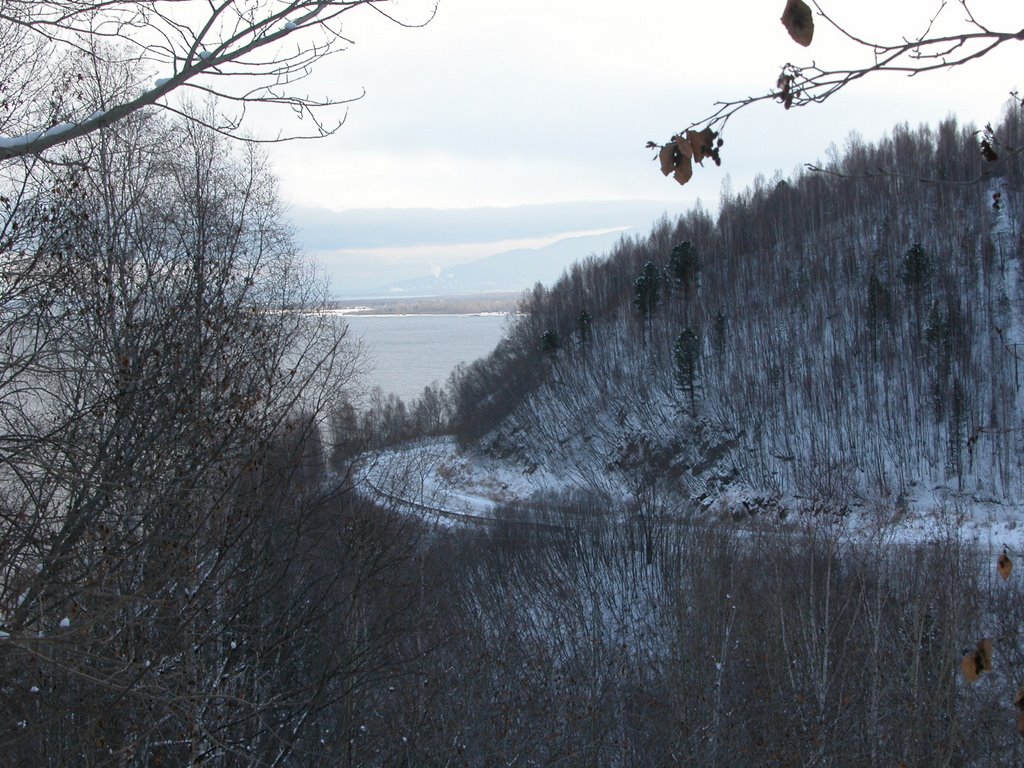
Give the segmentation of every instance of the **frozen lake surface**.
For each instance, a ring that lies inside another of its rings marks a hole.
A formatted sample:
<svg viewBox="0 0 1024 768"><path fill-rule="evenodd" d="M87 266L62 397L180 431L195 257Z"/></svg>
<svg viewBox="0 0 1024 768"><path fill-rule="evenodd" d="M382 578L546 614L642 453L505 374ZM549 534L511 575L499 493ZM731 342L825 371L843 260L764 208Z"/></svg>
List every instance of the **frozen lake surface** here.
<svg viewBox="0 0 1024 768"><path fill-rule="evenodd" d="M503 314L459 314L455 315L347 315L345 319L354 337L362 338L371 364L367 379L368 387L380 386L385 393L394 393L407 402L420 395L425 387L436 381L443 385L454 367L461 362L471 362L490 353L501 337L508 316Z"/></svg>

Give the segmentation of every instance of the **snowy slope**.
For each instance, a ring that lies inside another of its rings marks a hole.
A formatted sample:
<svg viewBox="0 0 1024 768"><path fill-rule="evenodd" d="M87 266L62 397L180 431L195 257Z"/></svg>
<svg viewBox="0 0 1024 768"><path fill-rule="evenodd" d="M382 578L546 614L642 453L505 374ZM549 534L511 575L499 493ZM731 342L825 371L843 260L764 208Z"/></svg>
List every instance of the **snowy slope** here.
<svg viewBox="0 0 1024 768"><path fill-rule="evenodd" d="M516 475L550 478L600 498L623 499L638 513L784 517L800 513L843 515L867 520L976 518L1013 529L1024 497L1023 362L1015 350L1024 350L1024 298L1020 274L1021 168L999 165L997 177L980 183L975 137L968 128L958 133L960 165L942 171L962 184L909 183L905 176L934 174L936 134L904 129L888 144L842 161L843 172L887 164L893 175L846 179L817 173L764 185L726 201L716 223L696 214L655 228L648 238L622 244L602 263L590 265L532 300L531 314L511 330L507 348L470 374L497 387L516 381L511 405L481 410L493 398L467 386L471 422L487 424L468 441L472 464L483 468L500 459ZM634 303L633 282L648 261L667 270L668 253L679 241L692 240L702 257L700 281L691 293L666 285L657 310L645 324ZM695 416L673 378L672 343L687 325L702 337L698 406ZM563 341L555 352L538 353L536 340L549 328ZM583 309L593 317L586 345L572 321Z"/></svg>

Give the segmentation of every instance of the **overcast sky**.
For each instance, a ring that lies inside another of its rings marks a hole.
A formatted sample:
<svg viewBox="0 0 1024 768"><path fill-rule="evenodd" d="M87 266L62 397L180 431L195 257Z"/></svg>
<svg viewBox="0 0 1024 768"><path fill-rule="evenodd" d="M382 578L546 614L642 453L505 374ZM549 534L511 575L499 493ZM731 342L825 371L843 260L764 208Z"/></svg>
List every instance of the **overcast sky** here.
<svg viewBox="0 0 1024 768"><path fill-rule="evenodd" d="M726 133L722 168L698 170L691 187L679 188L658 174L643 143L649 138L665 142L674 131L711 112L714 100L764 92L773 86L780 65L788 61L834 65L863 61L819 18L815 42L806 51L792 42L779 22L783 0L717 0L712 4L675 0L637 0L628 4L606 0L440 0L435 18L423 29L401 29L372 13L352 14L348 29L356 45L322 64L315 82L337 93L367 94L351 108L346 126L330 139L278 147L274 153L286 196L296 203L340 209L359 207L464 207L598 199L660 199L692 195L716 197L725 173L741 186L760 170L769 174L821 157L830 142L841 143L850 130L875 139L899 120L935 122L950 112L979 123L996 118L1024 65L1024 46L1016 45L962 71L910 78L892 75L863 80L824 105L786 112L778 104L760 104L734 118ZM893 40L921 32L940 4L938 0L831 1L837 17L857 33ZM1021 24L1020 0L973 0L979 20ZM421 0L395 0L394 12L411 21L427 18L429 5ZM943 16L957 23L964 12L952 1Z"/></svg>
<svg viewBox="0 0 1024 768"><path fill-rule="evenodd" d="M648 139L660 141L713 111L715 101L762 93L772 88L781 65L788 61L832 67L863 63L871 54L854 48L819 17L811 48L797 47L779 22L784 0L717 0L712 4L675 0L637 0L628 4L606 0L440 0L435 18L422 29L401 28L371 12L354 11L345 32L356 41L350 49L321 64L310 86L327 88L334 96L367 94L350 108L346 125L330 139L273 146L271 151L285 198L294 205L343 210L357 208L463 208L603 200L660 200L684 207L699 198L713 210L727 173L735 190L747 185L756 174L791 173L800 165L823 158L831 143L841 146L851 131L875 141L899 121L935 123L953 112L965 123L997 120L1022 71L1024 44L1014 43L968 67L914 78L886 74L859 82L823 104L789 111L770 101L735 115L725 132L721 169L708 162L685 188L662 176L644 144ZM888 42L921 34L940 6L940 0L824 0L825 8L857 35ZM999 30L1024 27L1020 0L972 0L976 19ZM431 4L420 0L397 0L390 6L397 16L414 23L428 17ZM962 28L963 6L949 0L936 29Z"/></svg>

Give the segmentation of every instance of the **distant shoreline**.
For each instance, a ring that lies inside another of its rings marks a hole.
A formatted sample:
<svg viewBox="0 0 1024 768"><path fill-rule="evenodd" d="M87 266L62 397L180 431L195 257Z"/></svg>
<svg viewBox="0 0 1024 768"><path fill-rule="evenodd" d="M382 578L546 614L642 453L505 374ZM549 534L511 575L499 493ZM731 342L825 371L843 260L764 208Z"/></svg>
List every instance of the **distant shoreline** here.
<svg viewBox="0 0 1024 768"><path fill-rule="evenodd" d="M517 311L521 292L504 292L472 295L421 297L336 299L329 302L326 308L348 316L385 315L456 315L511 314Z"/></svg>

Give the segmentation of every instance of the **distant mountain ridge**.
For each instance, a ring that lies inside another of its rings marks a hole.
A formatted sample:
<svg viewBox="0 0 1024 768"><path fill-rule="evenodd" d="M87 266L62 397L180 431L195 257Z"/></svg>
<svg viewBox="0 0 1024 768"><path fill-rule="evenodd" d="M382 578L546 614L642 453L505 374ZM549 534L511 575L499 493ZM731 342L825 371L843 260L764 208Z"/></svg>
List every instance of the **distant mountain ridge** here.
<svg viewBox="0 0 1024 768"><path fill-rule="evenodd" d="M414 296L474 294L495 291L522 291L538 283L552 286L568 267L590 255L607 251L632 229L623 228L602 234L568 237L538 248L520 248L496 254L486 258L440 270L437 274L423 276L384 285L367 293L383 296Z"/></svg>
<svg viewBox="0 0 1024 768"><path fill-rule="evenodd" d="M376 296L394 287L398 294L453 291L459 293L487 290L521 290L538 282L551 284L567 265L594 250L604 251L615 242L613 238L551 248L538 256L527 251L580 236L633 228L643 232L660 216L681 214L688 206L683 200L665 201L626 200L527 205L502 208L446 209L371 209L336 211L318 208L294 207L288 214L303 250L318 262L336 297ZM440 270L451 274L444 281L435 280ZM535 265L538 271L530 273L527 264ZM469 265L481 260L480 269Z"/></svg>
<svg viewBox="0 0 1024 768"><path fill-rule="evenodd" d="M462 209L355 209L336 211L323 208L295 207L288 213L305 248L315 251L340 249L392 248L428 245L491 242L553 236L563 233L602 230L631 226L643 226L665 213L680 214L688 207L684 201L620 200L616 201L580 201L563 203Z"/></svg>

